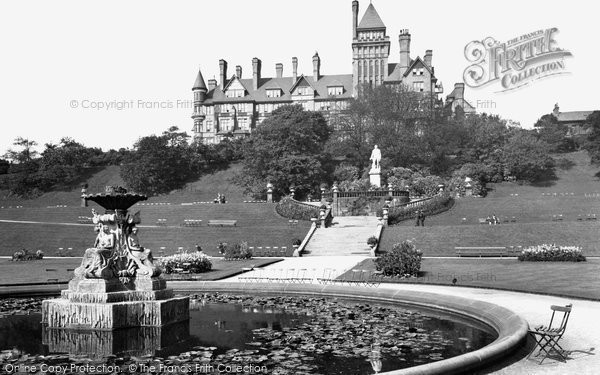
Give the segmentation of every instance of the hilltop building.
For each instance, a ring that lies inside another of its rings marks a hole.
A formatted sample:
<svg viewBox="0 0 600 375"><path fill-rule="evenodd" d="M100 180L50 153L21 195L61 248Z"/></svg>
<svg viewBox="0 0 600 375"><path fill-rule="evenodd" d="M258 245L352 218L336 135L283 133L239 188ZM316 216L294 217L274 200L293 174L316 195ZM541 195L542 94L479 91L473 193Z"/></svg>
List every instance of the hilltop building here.
<svg viewBox="0 0 600 375"><path fill-rule="evenodd" d="M559 123L568 126L568 130L567 137L572 137L577 136L586 135L590 133L591 129L586 129L584 126L588 116L592 114L595 111L579 111L561 112L558 104L555 104L554 108L552 113Z"/></svg>
<svg viewBox="0 0 600 375"><path fill-rule="evenodd" d="M194 109L192 116L194 135L205 143L217 143L227 137L245 137L274 110L280 106L290 104L300 104L307 110L322 111L327 118L332 113L346 109L350 99L359 95L359 88L366 84L373 87L384 84L395 85L404 84L416 91L431 94L438 105L437 96L443 92L442 85L435 76L432 50L425 51L424 57L410 58L411 35L407 29L401 30L398 37L399 47L399 63L388 63L391 43L386 28L373 4L369 4L360 22L358 22L359 2L354 0L352 4L352 74L321 75L321 60L317 52L312 58L313 68L312 75L305 75L298 72L298 58L292 57L292 76L284 76L282 63L275 64L275 77L263 77L261 59L252 58L252 76L244 79L241 66L236 66L234 74L228 76L228 63L224 59L219 60L219 81L210 78L207 86L200 70L193 87ZM464 105L464 85L450 98L452 110L458 105Z"/></svg>

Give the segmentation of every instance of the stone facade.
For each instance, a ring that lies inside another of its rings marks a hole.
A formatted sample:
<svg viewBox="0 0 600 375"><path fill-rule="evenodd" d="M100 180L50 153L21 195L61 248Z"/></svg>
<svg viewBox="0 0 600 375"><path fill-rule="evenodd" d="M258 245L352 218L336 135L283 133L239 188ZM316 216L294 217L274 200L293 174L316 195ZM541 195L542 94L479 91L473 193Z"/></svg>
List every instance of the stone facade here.
<svg viewBox="0 0 600 375"><path fill-rule="evenodd" d="M252 78L243 78L241 66L237 66L233 75L228 75L228 63L224 60L219 61L219 83L214 79L208 80L208 86L199 70L193 88L194 107L192 116L194 137L205 143L218 143L226 138L246 136L274 110L283 105L290 104L300 104L307 110L323 112L326 117L333 113L337 113L346 109L350 100L359 95L360 88L365 84L372 87L384 84L393 85L403 84L416 91L433 96L438 104L437 96L443 92L442 86L436 77L432 63L433 54L432 50L426 50L423 57L410 58L411 35L407 29L401 30L398 37L399 51L399 63L388 63L391 44L386 28L373 4L369 4L360 22L358 22L359 2L355 0L352 4L352 74L321 75L321 60L317 52L312 58L313 66L312 75L299 74L297 69L298 61L297 57L292 58L292 76L283 77L283 64L277 63L275 67L275 77L262 77L262 61L256 57L252 59Z"/></svg>

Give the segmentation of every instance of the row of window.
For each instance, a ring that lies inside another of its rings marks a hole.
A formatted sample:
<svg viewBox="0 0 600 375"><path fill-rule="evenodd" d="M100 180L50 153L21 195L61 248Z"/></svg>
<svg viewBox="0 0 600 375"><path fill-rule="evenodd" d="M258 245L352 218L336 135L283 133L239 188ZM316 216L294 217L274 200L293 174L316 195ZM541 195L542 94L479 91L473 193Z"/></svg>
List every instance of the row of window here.
<svg viewBox="0 0 600 375"><path fill-rule="evenodd" d="M386 56L379 56L382 55L387 55L387 48L382 46L371 46L369 47L357 47L357 53L358 57L388 57Z"/></svg>
<svg viewBox="0 0 600 375"><path fill-rule="evenodd" d="M415 75L420 75L420 76L424 75L424 68L416 68L418 69L413 69L412 74Z"/></svg>
<svg viewBox="0 0 600 375"><path fill-rule="evenodd" d="M385 33L382 31L369 31L367 32L359 32L359 36L358 34L360 40L381 39L385 37Z"/></svg>

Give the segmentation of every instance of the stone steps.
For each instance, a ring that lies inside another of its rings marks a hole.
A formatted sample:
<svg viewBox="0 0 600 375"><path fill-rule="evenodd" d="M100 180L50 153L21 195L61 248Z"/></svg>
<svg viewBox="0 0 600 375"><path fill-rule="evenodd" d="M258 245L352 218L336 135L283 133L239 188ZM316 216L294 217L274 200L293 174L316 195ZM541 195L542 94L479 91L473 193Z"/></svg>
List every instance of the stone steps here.
<svg viewBox="0 0 600 375"><path fill-rule="evenodd" d="M332 227L326 228L320 228L316 230L307 247L305 250L309 256L334 255L369 255L370 248L366 243L367 239L374 234L378 222L377 218L369 216L351 216L349 217L338 217L334 218Z"/></svg>

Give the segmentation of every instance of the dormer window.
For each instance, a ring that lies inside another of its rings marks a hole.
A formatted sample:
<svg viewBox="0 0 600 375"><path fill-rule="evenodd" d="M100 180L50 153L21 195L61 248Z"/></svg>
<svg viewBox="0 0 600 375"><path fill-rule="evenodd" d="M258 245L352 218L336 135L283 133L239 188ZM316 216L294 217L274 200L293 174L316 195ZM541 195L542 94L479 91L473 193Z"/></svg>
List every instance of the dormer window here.
<svg viewBox="0 0 600 375"><path fill-rule="evenodd" d="M230 89L226 91L226 97L231 98L245 97L244 96L245 94L243 89Z"/></svg>
<svg viewBox="0 0 600 375"><path fill-rule="evenodd" d="M274 98L281 97L281 89L277 88L278 89L267 89L266 92L266 96L269 98Z"/></svg>
<svg viewBox="0 0 600 375"><path fill-rule="evenodd" d="M338 96L343 94L343 86L329 86L328 89L328 95L331 96Z"/></svg>

